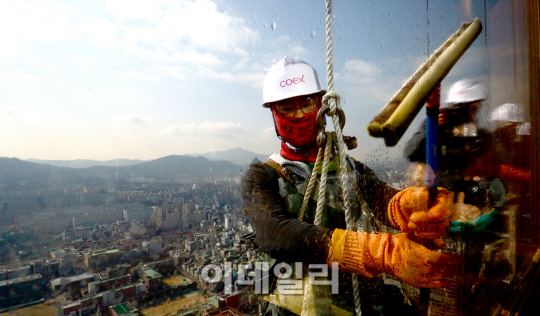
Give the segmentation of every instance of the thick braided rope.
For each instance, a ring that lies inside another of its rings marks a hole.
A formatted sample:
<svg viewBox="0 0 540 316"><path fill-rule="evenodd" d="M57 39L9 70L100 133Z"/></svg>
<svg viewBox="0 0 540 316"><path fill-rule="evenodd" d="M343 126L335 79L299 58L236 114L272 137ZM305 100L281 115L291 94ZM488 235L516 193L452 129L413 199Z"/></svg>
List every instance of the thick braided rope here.
<svg viewBox="0 0 540 316"><path fill-rule="evenodd" d="M302 303L302 311L301 316L306 316L310 315L315 311L323 315L327 314L327 311L331 311L331 306L330 295L327 288L324 289L310 283L309 278L306 278L304 286L304 293ZM316 213L314 221L314 225L321 226L323 209L326 194L325 193L332 143L332 134L327 132L327 142L325 148L324 159L319 187L319 192ZM307 206L307 202L311 195L310 185L314 186L314 185L319 169L323 147L320 146L317 158L308 187L304 196L302 207L306 207L300 211L299 218L304 215L304 211Z"/></svg>
<svg viewBox="0 0 540 316"><path fill-rule="evenodd" d="M327 60L326 58L327 67L328 91L334 91L333 72L333 50L332 27L332 5L331 0L326 0L326 35L327 49L326 47L327 55Z"/></svg>
<svg viewBox="0 0 540 316"><path fill-rule="evenodd" d="M345 217L347 230L354 231L354 223L351 212L351 200L350 196L351 192L351 187L348 174L345 147L340 123L338 115L333 115L332 118L334 125L336 135L337 145L339 153L339 161L338 176L340 181L340 185L342 189L343 198L344 202L343 207L345 213ZM361 314L360 289L358 281L358 275L352 274L353 291L356 315L360 316ZM338 108L335 102L330 102L330 107L334 106L334 109ZM329 101L336 101L331 97Z"/></svg>
<svg viewBox="0 0 540 316"><path fill-rule="evenodd" d="M332 98L329 100L330 112L334 125L339 153L339 178L341 181L341 185L343 194L346 225L347 229L353 231L354 226L351 211L350 187L347 174L347 167L345 147L340 123L338 115L336 115L337 104L336 103L336 98ZM332 0L326 0L326 30L327 52L327 70L328 92L334 92L333 64L333 51L332 28ZM358 276L354 273L352 276L354 301L355 303L355 311L357 315L361 315L361 306L359 292Z"/></svg>
<svg viewBox="0 0 540 316"><path fill-rule="evenodd" d="M354 222L352 218L351 205L351 200L350 196L351 192L351 187L347 167L348 165L346 159L345 145L343 140L343 136L338 116L335 115L331 118L334 122L335 126L334 126L336 134L338 151L339 151L339 164L338 175L340 180L340 184L342 191L344 202L344 207L346 223L347 230L354 231Z"/></svg>
<svg viewBox="0 0 540 316"><path fill-rule="evenodd" d="M317 295L316 290L314 285L310 283L309 278L304 278L304 290L302 302L302 311L300 316L309 316L314 311L318 311L317 304Z"/></svg>
<svg viewBox="0 0 540 316"><path fill-rule="evenodd" d="M318 172L322 158L323 148L321 147L320 146L316 160L306 191L304 195L303 201L297 219L301 221L302 221L310 199L315 186L316 181Z"/></svg>
<svg viewBox="0 0 540 316"><path fill-rule="evenodd" d="M327 134L327 141L325 149L323 165L321 174L321 178L319 187L319 191L318 200L314 222L314 225L321 226L324 204L325 202L327 178L331 153L331 149L333 144L333 139L335 136L335 134L331 132Z"/></svg>

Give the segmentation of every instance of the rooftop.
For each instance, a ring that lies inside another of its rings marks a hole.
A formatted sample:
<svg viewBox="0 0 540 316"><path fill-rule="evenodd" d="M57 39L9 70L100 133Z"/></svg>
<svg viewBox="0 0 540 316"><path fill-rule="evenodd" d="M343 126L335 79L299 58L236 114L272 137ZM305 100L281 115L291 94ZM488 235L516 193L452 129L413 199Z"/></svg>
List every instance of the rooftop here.
<svg viewBox="0 0 540 316"><path fill-rule="evenodd" d="M123 303L115 306L112 306L111 308L114 312L115 313L120 316L121 315L129 315L133 314L136 310L134 307L130 307L127 303Z"/></svg>
<svg viewBox="0 0 540 316"><path fill-rule="evenodd" d="M109 250L97 250L92 252L91 255L91 256L95 256L103 254L109 254L118 253L121 251L118 249L111 249Z"/></svg>
<svg viewBox="0 0 540 316"><path fill-rule="evenodd" d="M142 271L151 278L157 278L162 277L162 275L154 270L152 269L146 269Z"/></svg>
<svg viewBox="0 0 540 316"><path fill-rule="evenodd" d="M10 284L14 284L18 283L32 280L36 279L40 279L43 277L39 274L33 274L35 275L31 275L19 278L12 279L10 280L0 281L0 286L4 286Z"/></svg>
<svg viewBox="0 0 540 316"><path fill-rule="evenodd" d="M67 284L73 282L94 278L96 274L88 272L85 272L85 273L71 277L59 278L52 280L51 283L55 286L62 284L62 283Z"/></svg>

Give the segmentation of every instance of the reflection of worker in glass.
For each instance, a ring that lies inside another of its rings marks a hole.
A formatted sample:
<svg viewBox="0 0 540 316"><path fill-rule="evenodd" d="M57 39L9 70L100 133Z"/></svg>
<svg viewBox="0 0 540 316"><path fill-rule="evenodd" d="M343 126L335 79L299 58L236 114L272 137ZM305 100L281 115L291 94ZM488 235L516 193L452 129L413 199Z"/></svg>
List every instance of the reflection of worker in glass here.
<svg viewBox="0 0 540 316"><path fill-rule="evenodd" d="M455 210L452 219L454 232L458 232L451 237L460 240L467 262L463 270L465 278L461 286L472 294L478 293L489 284L492 290L500 286L511 271L507 252L509 239L500 238L503 232L508 236L504 223L505 219L497 212L507 201L505 180L509 179L500 172L501 163L494 163L498 156L492 150L493 136L478 114L482 109L482 101L488 97L482 84L465 78L455 83L450 87L446 101L449 105L440 111L438 126L438 159L437 184L458 193L458 199L464 201L459 210ZM418 180L424 180L425 144L426 133L424 123L406 144L405 154L411 161L420 163L416 166ZM464 299L464 309L468 310L474 306L484 306L486 302L473 295ZM509 139L504 132L500 131L501 138ZM491 121L495 121L492 114Z"/></svg>
<svg viewBox="0 0 540 316"><path fill-rule="evenodd" d="M440 189L432 206L428 209L428 191L423 188L411 188L401 191L395 190L379 180L371 170L361 163L349 159L349 165L356 175L355 192L358 198L353 213L355 222L361 218L358 202L362 198L378 220L410 234L362 233L345 229L345 220L342 208L342 199L334 171L330 173L326 191L327 203L325 210L326 218L322 227L313 225L314 201L302 222L296 218L302 197L317 155L318 147L316 141L318 130L316 118L324 91L315 70L308 64L298 59L284 58L271 67L265 79L263 90L263 106L271 110L277 134L282 142L280 152L272 155L267 163L256 163L251 165L244 175L242 186L244 208L256 235L256 242L264 252L279 262L325 263L338 262L340 270L354 273L367 277L374 277L384 272L395 276L409 284L422 287L445 287L449 285L447 278L456 275L463 260L459 257L430 250L411 240L409 236L438 237L443 235L453 208L454 193Z"/></svg>
<svg viewBox="0 0 540 316"><path fill-rule="evenodd" d="M500 176L498 170L493 170L492 155L492 135L487 126L487 121L478 115L487 96L484 86L479 82L468 79L464 79L455 83L450 87L446 100L448 105L440 110L438 125L437 184L443 187L459 193L457 197L461 200L465 199L466 203L484 206L484 198L488 198L492 206L500 206L504 203L505 195L504 185L500 178L492 179L489 183L486 179ZM426 128L424 122L417 131L405 145L405 156L412 162L418 163L411 173L412 183L419 186L425 181L425 168ZM470 206L471 216L476 217L480 216L479 209ZM478 185L486 190L475 190ZM489 196L483 196L487 189Z"/></svg>
<svg viewBox="0 0 540 316"><path fill-rule="evenodd" d="M440 109L438 124L438 165L440 170L453 172L463 171L476 162L478 158L488 152L491 148L491 134L477 122L477 116L483 101L487 97L484 85L466 78L453 84L449 89L446 102L448 106ZM418 130L405 145L405 155L411 162L425 162L426 156L425 151L426 131L424 122ZM439 175L439 181L444 179ZM475 168L475 173L479 170Z"/></svg>
<svg viewBox="0 0 540 316"><path fill-rule="evenodd" d="M492 122L496 125L496 129L494 133L496 145L495 149L497 152L497 165L500 176L506 180L513 180L530 182L530 158L529 154L530 138L530 123L525 121L524 107L517 104L507 103L495 109L490 118ZM521 154L515 155L516 152Z"/></svg>

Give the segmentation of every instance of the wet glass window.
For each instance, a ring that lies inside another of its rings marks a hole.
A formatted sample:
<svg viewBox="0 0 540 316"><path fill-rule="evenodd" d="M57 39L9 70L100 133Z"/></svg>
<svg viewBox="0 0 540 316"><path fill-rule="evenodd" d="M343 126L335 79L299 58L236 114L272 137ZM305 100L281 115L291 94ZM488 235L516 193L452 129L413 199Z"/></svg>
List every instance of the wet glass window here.
<svg viewBox="0 0 540 316"><path fill-rule="evenodd" d="M361 307L365 315L530 315L537 305L539 246L538 124L540 79L538 2L521 0L478 0L336 1L327 7L324 1L234 1L230 0L65 2L11 0L0 3L0 229L0 312L12 311L30 315L39 310L52 314L171 315L247 315L302 312L300 301L279 304L276 288L291 290L290 296L307 296L302 274L323 273L314 298L324 297L326 307L347 315ZM447 287L425 290L390 269L365 270L357 277L341 271L334 275L325 263L333 254L333 233L339 229L370 234L404 234L426 249L463 257L465 263ZM429 239L416 239L413 232L393 222L391 200L410 188L433 188L421 209L429 209L438 188L454 195L443 229L444 246ZM278 63L316 71L284 78L270 90L265 80ZM326 103L325 92L339 94L338 116L316 117ZM314 176L315 189L308 189L319 147L334 145ZM345 184L340 170L349 171ZM316 205L323 195L324 207ZM303 91L302 83L314 87ZM337 130L333 122L345 124Z"/></svg>

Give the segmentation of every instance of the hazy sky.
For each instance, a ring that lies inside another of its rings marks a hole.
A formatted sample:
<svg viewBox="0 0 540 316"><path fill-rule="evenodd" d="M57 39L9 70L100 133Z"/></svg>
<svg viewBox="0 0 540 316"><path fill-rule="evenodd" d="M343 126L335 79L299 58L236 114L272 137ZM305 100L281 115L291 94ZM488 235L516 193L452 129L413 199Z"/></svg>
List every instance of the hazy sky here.
<svg viewBox="0 0 540 316"><path fill-rule="evenodd" d="M262 154L271 153L280 149L269 110L262 108L262 82L267 68L276 60L284 56L298 57L311 63L318 71L322 81L326 83L325 1L196 0L192 1L105 0L101 1L19 1L3 0L0 4L0 117L0 156L8 157L50 159L153 159L173 154L199 153L240 147ZM358 137L360 147L351 154L360 159L372 159L375 153L386 152L383 140L369 137L365 129L367 125L414 70L440 45L465 22L477 16L484 22L484 1L461 0L457 1L370 1L334 0L334 29L335 89L343 98L342 106L347 118L345 134ZM443 91L451 82L464 77L478 77L487 73L484 31L443 83ZM404 142L403 138L392 153L397 153ZM405 136L405 140L415 128L411 127Z"/></svg>

